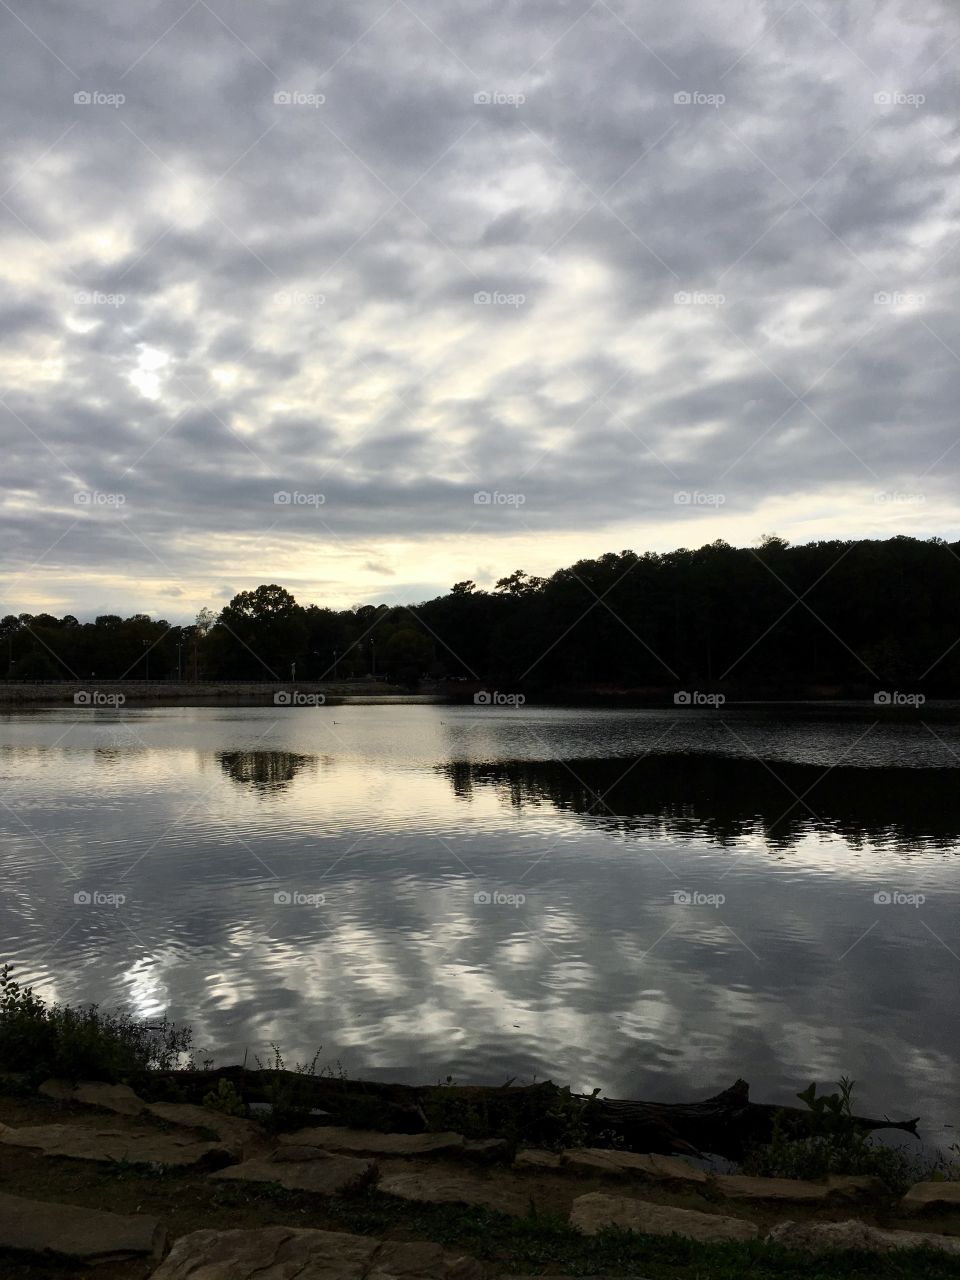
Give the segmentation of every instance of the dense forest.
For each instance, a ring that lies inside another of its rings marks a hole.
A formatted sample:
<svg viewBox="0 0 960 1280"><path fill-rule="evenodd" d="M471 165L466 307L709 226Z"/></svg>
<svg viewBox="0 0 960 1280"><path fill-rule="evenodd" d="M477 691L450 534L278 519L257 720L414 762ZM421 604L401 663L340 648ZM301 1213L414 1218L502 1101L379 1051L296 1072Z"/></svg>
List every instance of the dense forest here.
<svg viewBox="0 0 960 1280"><path fill-rule="evenodd" d="M377 676L413 686L422 679L486 682L500 689L601 691L705 688L738 690L893 689L948 695L960 690L960 545L937 538L817 542L795 546L769 535L755 548L735 548L724 542L666 553L613 552L537 579L517 569L488 592L465 580L437 598L410 605L368 604L345 610L298 602L281 585L265 585L237 594L219 614L204 608L191 626L175 626L143 614L99 616L94 622L27 614L0 619L0 669L9 679L162 679L327 680Z"/></svg>

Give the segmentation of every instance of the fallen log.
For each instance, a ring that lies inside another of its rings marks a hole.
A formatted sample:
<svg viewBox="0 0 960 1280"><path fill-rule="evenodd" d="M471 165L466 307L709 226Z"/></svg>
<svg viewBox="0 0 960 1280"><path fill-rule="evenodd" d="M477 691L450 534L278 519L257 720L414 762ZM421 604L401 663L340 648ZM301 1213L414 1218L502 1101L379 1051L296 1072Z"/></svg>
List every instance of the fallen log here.
<svg viewBox="0 0 960 1280"><path fill-rule="evenodd" d="M596 1100L593 1124L619 1138L627 1150L667 1153L682 1151L715 1154L738 1160L750 1147L770 1142L776 1122L782 1131L789 1138L803 1138L813 1134L814 1115L811 1111L795 1107L750 1102L748 1082L738 1079L733 1086L704 1101L686 1104L672 1104L610 1099ZM863 1132L885 1129L899 1129L917 1137L918 1118L900 1121L853 1116L850 1121Z"/></svg>
<svg viewBox="0 0 960 1280"><path fill-rule="evenodd" d="M283 1070L247 1070L239 1066L203 1071L149 1072L136 1084L152 1096L199 1102L223 1079L230 1081L244 1101L271 1102L276 1110L289 1112L292 1128L307 1122L309 1111L325 1112L308 1121L410 1133L433 1129L452 1129L474 1137L505 1137L518 1143L555 1146L586 1145L616 1147L634 1152L712 1154L738 1161L749 1148L771 1141L776 1123L787 1137L800 1138L813 1134L815 1117L808 1109L749 1101L749 1085L742 1079L712 1097L692 1103L664 1103L573 1094L549 1081L527 1086L487 1086L443 1084L425 1086L324 1077ZM850 1119L863 1133L892 1128L916 1136L919 1118L896 1121L855 1116Z"/></svg>

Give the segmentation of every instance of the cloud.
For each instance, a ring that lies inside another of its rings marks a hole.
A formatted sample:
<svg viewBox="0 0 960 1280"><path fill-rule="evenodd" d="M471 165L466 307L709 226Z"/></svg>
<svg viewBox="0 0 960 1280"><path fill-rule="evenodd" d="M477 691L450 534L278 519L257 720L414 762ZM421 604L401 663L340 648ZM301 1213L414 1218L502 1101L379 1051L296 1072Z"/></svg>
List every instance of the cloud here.
<svg viewBox="0 0 960 1280"><path fill-rule="evenodd" d="M904 531L957 537L958 229L951 179L958 153L955 101L945 49L960 33L952 9L798 6L775 14L751 0L731 27L720 8L700 1L679 15L547 6L338 5L319 24L301 2L247 11L210 0L173 21L161 4L133 14L114 0L6 17L1 95L7 119L0 229L8 291L0 316L0 434L7 487L0 518L9 569L0 597L13 612L55 600L79 614L106 593L122 611L178 589L186 612L217 598L222 574L245 586L281 573L332 603L377 595L385 538L397 583L443 590L480 562L542 571L613 546L666 547L718 536L752 541L762 528L811 537L810 496L816 494L818 530L845 537ZM672 500L678 488L724 493L709 530ZM924 510L877 511L876 490L923 491ZM123 509L76 511L76 489L126 494ZM524 493L523 508L479 510L474 491ZM324 505L277 511L273 492L322 492Z"/></svg>

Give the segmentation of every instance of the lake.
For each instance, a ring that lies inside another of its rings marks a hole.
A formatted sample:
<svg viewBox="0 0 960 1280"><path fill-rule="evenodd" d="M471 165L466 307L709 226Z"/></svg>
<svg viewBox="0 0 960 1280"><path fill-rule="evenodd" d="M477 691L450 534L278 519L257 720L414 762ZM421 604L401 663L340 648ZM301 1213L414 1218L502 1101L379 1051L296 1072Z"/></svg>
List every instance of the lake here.
<svg viewBox="0 0 960 1280"><path fill-rule="evenodd" d="M316 707L37 709L0 715L3 956L45 996L68 1002L96 1001L188 1021L219 1063L268 1055L275 1040L289 1060L318 1058L358 1076L490 1082L549 1078L614 1095L687 1101L746 1077L756 1100L787 1100L808 1082L855 1076L860 1111L924 1116L923 1133L934 1142L955 1141L960 1010L958 720L886 718L881 709L744 707L650 711L454 706L413 701Z"/></svg>

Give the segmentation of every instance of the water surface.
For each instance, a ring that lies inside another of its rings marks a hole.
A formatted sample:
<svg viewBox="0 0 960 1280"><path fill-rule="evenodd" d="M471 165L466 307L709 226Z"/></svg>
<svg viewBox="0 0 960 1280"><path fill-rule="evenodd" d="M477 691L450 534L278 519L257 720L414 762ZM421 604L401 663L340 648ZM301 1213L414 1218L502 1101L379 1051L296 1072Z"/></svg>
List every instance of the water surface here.
<svg viewBox="0 0 960 1280"><path fill-rule="evenodd" d="M3 952L46 995L66 1001L96 1000L188 1020L220 1062L264 1053L273 1039L288 1056L339 1062L353 1074L488 1081L547 1077L619 1095L685 1100L747 1077L759 1099L782 1100L809 1081L854 1075L863 1109L924 1115L932 1138L954 1140L944 1126L956 1118L960 943L957 917L960 729L948 720L925 723L870 714L754 708L683 712L349 704L317 708L41 709L0 716L0 820Z"/></svg>

